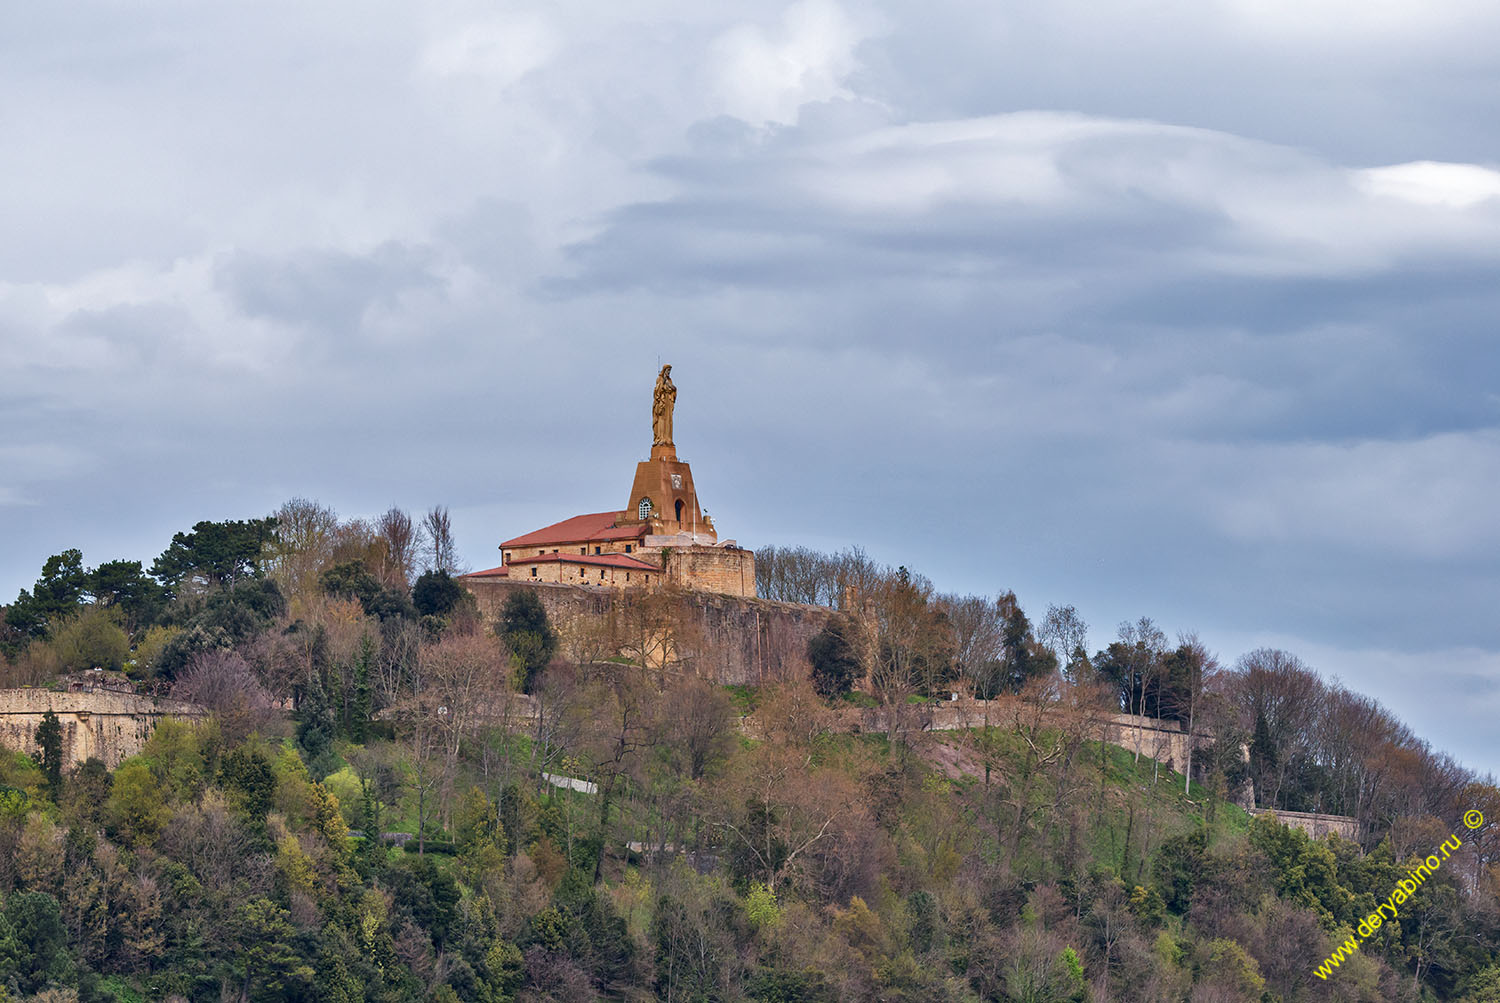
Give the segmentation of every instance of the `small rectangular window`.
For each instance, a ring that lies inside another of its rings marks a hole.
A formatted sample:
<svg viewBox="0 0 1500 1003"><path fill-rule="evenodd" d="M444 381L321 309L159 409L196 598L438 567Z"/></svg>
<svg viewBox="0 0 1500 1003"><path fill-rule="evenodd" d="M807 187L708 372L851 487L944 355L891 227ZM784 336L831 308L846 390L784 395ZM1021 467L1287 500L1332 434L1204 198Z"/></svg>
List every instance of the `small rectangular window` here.
<svg viewBox="0 0 1500 1003"><path fill-rule="evenodd" d="M602 547L596 545L595 550L595 555L599 555L602 554Z"/></svg>
<svg viewBox="0 0 1500 1003"><path fill-rule="evenodd" d="M587 551L586 545L585 547L580 547L580 555L586 555Z"/></svg>
<svg viewBox="0 0 1500 1003"><path fill-rule="evenodd" d="M631 544L625 544L625 553L632 553L632 549L633 549Z"/></svg>
<svg viewBox="0 0 1500 1003"><path fill-rule="evenodd" d="M530 569L530 573L532 577L537 577L537 567L533 566Z"/></svg>
<svg viewBox="0 0 1500 1003"><path fill-rule="evenodd" d="M504 562L508 564L511 560L511 552L505 552L504 557Z"/></svg>
<svg viewBox="0 0 1500 1003"><path fill-rule="evenodd" d="M625 581L629 583L630 577L630 573L628 570L625 574Z"/></svg>

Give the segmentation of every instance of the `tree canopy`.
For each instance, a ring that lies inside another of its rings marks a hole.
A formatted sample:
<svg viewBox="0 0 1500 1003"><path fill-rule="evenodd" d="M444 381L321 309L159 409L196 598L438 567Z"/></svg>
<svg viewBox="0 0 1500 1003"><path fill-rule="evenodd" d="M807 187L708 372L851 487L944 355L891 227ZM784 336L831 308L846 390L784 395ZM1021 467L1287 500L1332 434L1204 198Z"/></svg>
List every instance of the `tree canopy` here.
<svg viewBox="0 0 1500 1003"><path fill-rule="evenodd" d="M266 546L274 541L277 522L275 516L250 520L200 521L187 533L175 533L167 549L153 563L151 573L171 594L176 595L190 587L205 590L228 588L241 581L259 574Z"/></svg>

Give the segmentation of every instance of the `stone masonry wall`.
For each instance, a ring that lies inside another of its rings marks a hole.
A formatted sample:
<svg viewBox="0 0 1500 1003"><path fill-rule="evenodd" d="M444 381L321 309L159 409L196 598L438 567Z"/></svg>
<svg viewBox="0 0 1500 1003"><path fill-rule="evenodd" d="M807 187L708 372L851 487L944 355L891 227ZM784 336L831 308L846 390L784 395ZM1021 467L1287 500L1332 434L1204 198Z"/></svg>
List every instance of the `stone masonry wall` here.
<svg viewBox="0 0 1500 1003"><path fill-rule="evenodd" d="M1087 735L1092 740L1105 742L1154 760L1181 773L1186 768L1189 743L1195 748L1201 748L1212 741L1212 737L1202 733L1189 736L1177 723L1122 713L1097 715L1087 726ZM939 731L963 730L983 727L986 721L1000 727L1007 727L1013 702L1002 699L991 701L964 699L925 705L918 713L915 724L924 730ZM869 732L885 731L885 708L843 710L845 725Z"/></svg>
<svg viewBox="0 0 1500 1003"><path fill-rule="evenodd" d="M806 645L834 613L826 608L706 592L668 591L647 598L638 593L563 584L516 582L493 578L462 580L475 598L486 624L497 620L506 597L514 589L534 589L555 629L566 636L575 631L601 630L622 641L631 636L633 618L640 615L640 602L660 603L652 612L658 621L669 622L674 660L708 679L727 685L757 684L768 680L805 677L812 671L806 659Z"/></svg>
<svg viewBox="0 0 1500 1003"><path fill-rule="evenodd" d="M1248 812L1255 816L1270 815L1285 825L1301 829L1315 839L1331 833L1349 841L1357 841L1359 836L1359 823L1354 817L1254 808L1248 808Z"/></svg>
<svg viewBox="0 0 1500 1003"><path fill-rule="evenodd" d="M58 716L63 732L63 762L75 765L96 757L112 769L124 759L139 752L162 717L198 717L206 713L201 707L180 701L144 697L131 693L109 692L58 692L30 688L0 690L0 745L36 756L35 730L49 708Z"/></svg>
<svg viewBox="0 0 1500 1003"><path fill-rule="evenodd" d="M572 564L560 561L549 561L532 564L523 559L510 566L509 577L534 583L569 584L608 588L623 588L646 584L654 585L662 581L662 575L648 570L592 566L583 564Z"/></svg>
<svg viewBox="0 0 1500 1003"><path fill-rule="evenodd" d="M667 561L668 578L670 582L691 588L740 597L753 597L757 594L753 551L731 547L693 546L672 549Z"/></svg>
<svg viewBox="0 0 1500 1003"><path fill-rule="evenodd" d="M823 607L769 601L754 598L704 593L688 593L683 612L685 661L701 675L723 684L757 685L763 682L811 677L811 666L806 656L808 642L830 619L834 611Z"/></svg>

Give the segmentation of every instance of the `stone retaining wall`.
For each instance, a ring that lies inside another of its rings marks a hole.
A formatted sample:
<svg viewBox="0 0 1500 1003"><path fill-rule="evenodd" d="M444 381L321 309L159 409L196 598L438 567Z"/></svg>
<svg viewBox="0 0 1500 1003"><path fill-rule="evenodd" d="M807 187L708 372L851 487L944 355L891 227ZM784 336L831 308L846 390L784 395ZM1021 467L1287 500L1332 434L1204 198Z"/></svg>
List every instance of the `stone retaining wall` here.
<svg viewBox="0 0 1500 1003"><path fill-rule="evenodd" d="M1253 816L1268 815L1289 826L1301 829L1314 839L1329 834L1333 834L1350 841L1357 841L1359 834L1359 823L1355 818L1344 816L1254 808L1246 809Z"/></svg>
<svg viewBox="0 0 1500 1003"><path fill-rule="evenodd" d="M58 716L62 729L64 764L76 765L90 758L98 758L112 769L124 759L139 752L161 718L168 716L192 718L205 715L205 709L182 701L146 697L131 693L103 691L81 692L58 692L42 689L28 688L0 690L0 745L36 757L35 731L48 709Z"/></svg>

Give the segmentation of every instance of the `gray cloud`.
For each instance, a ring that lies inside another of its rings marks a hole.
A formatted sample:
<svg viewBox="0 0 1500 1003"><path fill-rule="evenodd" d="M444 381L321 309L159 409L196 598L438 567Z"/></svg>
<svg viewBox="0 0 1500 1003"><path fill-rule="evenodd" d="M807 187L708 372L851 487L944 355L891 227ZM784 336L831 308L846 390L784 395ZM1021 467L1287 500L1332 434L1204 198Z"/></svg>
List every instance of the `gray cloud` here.
<svg viewBox="0 0 1500 1003"><path fill-rule="evenodd" d="M257 515L300 493L354 514L449 503L469 561L488 567L499 538L570 512L617 505L645 437L645 394L659 360L679 373L681 447L720 526L745 543L865 544L879 559L917 567L951 590L1016 588L1030 608L1077 602L1102 643L1116 621L1145 614L1218 640L1223 653L1276 638L1422 725L1452 713L1466 759L1500 768L1480 711L1452 694L1495 680L1500 553L1489 502L1500 488L1494 318L1500 305L1500 146L1488 122L1500 82L1492 6L1453 0L1352 9L1352 1L1088 5L1068 0L977 13L967 5L660 4L650 14L456 2L154 8L151 13L18 7L0 37L8 144L1 148L0 369L0 588L28 587L47 554L81 545L89 561L152 556L194 520ZM1398 703L1400 679L1438 661L1454 666L1443 686Z"/></svg>

